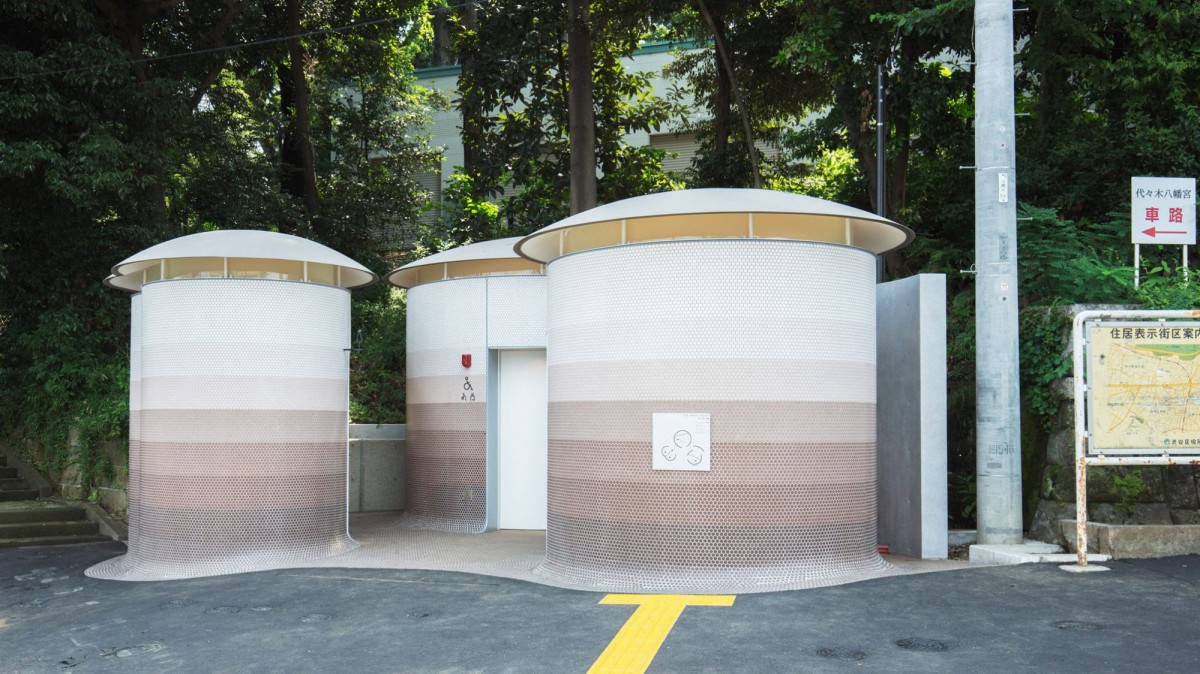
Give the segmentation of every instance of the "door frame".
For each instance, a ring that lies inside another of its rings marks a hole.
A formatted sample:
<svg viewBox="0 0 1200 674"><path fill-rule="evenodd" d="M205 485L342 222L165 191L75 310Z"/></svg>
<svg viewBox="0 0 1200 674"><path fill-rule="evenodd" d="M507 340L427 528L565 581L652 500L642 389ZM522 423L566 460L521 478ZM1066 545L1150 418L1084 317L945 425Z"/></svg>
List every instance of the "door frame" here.
<svg viewBox="0 0 1200 674"><path fill-rule="evenodd" d="M498 531L499 507L499 421L498 417L499 391L499 360L501 351L547 351L546 346L514 346L499 348L488 348L487 355L486 385L487 389L486 406L487 423L486 428L486 467L485 474L486 514L484 531ZM548 383L548 365L547 361L547 385Z"/></svg>

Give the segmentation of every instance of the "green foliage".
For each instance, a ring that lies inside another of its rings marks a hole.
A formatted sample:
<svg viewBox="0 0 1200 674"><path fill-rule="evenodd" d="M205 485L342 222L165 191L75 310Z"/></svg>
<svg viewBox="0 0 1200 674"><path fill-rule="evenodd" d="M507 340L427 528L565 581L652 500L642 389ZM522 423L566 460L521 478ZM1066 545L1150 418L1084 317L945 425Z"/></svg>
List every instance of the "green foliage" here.
<svg viewBox="0 0 1200 674"><path fill-rule="evenodd" d="M351 381L350 418L352 423L403 423L405 419L406 368L405 363L405 308L403 291L392 288L373 301L363 300L356 303L354 309L355 337L351 360Z"/></svg>
<svg viewBox="0 0 1200 674"><path fill-rule="evenodd" d="M493 237L493 233L499 231L500 227L499 219L500 209L495 203L475 197L480 192L474 187L475 180L472 176L461 171L456 171L450 178L442 193L443 202L438 231L434 233L454 242L460 243L485 240Z"/></svg>
<svg viewBox="0 0 1200 674"><path fill-rule="evenodd" d="M311 214L288 184L290 143L294 140L295 98L290 81L288 44L278 42L187 57L145 61L144 57L187 52L288 34L282 3L197 0L186 3L84 3L73 0L8 3L0 7L0 78L0 111L0 303L0 425L15 447L39 446L54 473L78 464L85 494L110 471L98 450L102 442L124 439L127 427L129 298L99 285L112 264L155 243L184 234L220 228L281 229L316 238L382 272L390 268L394 255L428 199L413 177L441 158L415 130L442 101L415 84L411 60L429 34L426 2L323 0L301 4L301 29L315 31L356 22L381 21L352 30L315 34L302 41L320 210ZM355 294L354 321L361 338L355 361L371 371L354 373L355 413L387 421L403 418L403 303L382 287Z"/></svg>
<svg viewBox="0 0 1200 674"><path fill-rule="evenodd" d="M90 485L94 478L110 476L113 469L99 449L108 440L124 439L128 413L128 343L121 340L128 328L128 304L126 298L97 286L85 292L94 309L85 312L69 305L42 313L34 329L18 334L4 351L4 387L0 389L0 417L15 447L34 446L33 456L45 461L45 466L58 473L71 464L79 466L81 484ZM78 434L72 447L72 431Z"/></svg>
<svg viewBox="0 0 1200 674"><path fill-rule="evenodd" d="M1017 30L1024 47L1018 55L1018 90L1025 100L1018 105L1031 114L1018 125L1019 176L1022 198L1067 213L1073 218L1098 220L1110 212L1127 209L1129 175L1194 176L1200 173L1200 154L1195 150L1200 134L1200 13L1194 2L1106 0L1074 4L1059 0L1033 0L1029 12L1020 14Z"/></svg>
<svg viewBox="0 0 1200 674"><path fill-rule="evenodd" d="M569 210L569 152L567 91L566 14L559 3L539 0L515 5L491 1L479 3L476 27L457 24L456 46L465 65L458 82L458 109L479 127L478 138L464 137L464 143L476 150L477 162L462 169L469 172L469 202L460 199L442 236L461 226L463 205L491 198L500 200L499 220L488 236L511 236L530 232L566 215ZM596 129L595 160L601 174L597 186L598 200L606 202L676 186L661 170L662 153L646 148L632 148L625 140L626 135L656 130L678 111L669 101L651 93L649 74L627 70L622 62L653 29L645 5L620 2L592 4L590 26L593 38L592 81ZM473 232L483 223L476 218Z"/></svg>
<svg viewBox="0 0 1200 674"><path fill-rule="evenodd" d="M1116 507L1127 516L1133 514L1136 503L1147 493L1147 487L1143 478L1143 469L1139 467L1132 467L1121 471L1114 472L1111 477L1111 487L1113 494L1117 499Z"/></svg>
<svg viewBox="0 0 1200 674"><path fill-rule="evenodd" d="M1057 411L1062 398L1053 388L1053 384L1069 374L1072 365L1068 335L1070 330L1071 317L1057 305L1027 307L1020 315L1020 333L1021 337L1020 366L1023 396L1022 401L1040 420L1046 430L1050 430L1053 416Z"/></svg>
<svg viewBox="0 0 1200 674"><path fill-rule="evenodd" d="M765 177L764 188L807 195L840 203L860 202L865 198L864 183L853 152L846 148L832 149L821 147L815 161L807 165L800 161L790 162L785 159L776 165L776 169Z"/></svg>
<svg viewBox="0 0 1200 674"><path fill-rule="evenodd" d="M949 509L952 526L973 527L977 503L977 484L975 472L973 471L962 473L951 472L948 476L950 499L951 503Z"/></svg>

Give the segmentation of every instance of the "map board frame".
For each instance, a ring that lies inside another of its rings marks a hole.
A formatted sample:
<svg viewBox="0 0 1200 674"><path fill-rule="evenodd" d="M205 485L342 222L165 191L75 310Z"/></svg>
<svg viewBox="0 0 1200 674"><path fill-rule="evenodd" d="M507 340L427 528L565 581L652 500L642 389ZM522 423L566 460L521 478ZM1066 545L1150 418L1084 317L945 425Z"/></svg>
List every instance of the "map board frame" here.
<svg viewBox="0 0 1200 674"><path fill-rule="evenodd" d="M1078 312L1073 321L1073 377L1075 421L1077 560L1076 568L1087 571L1087 502L1086 498L1087 470L1088 466L1145 466L1200 465L1200 445L1106 448L1093 445L1093 425L1098 416L1094 407L1095 401L1096 372L1092 371L1092 353L1088 330L1097 329L1160 329L1178 327L1182 331L1185 325L1200 328L1200 311L1191 310L1161 311L1137 310L1096 310ZM1168 404L1187 405L1187 400L1168 400ZM1181 395L1190 396L1190 390L1180 386ZM1197 367L1200 368L1200 357L1196 357ZM1093 567L1098 571L1105 567Z"/></svg>

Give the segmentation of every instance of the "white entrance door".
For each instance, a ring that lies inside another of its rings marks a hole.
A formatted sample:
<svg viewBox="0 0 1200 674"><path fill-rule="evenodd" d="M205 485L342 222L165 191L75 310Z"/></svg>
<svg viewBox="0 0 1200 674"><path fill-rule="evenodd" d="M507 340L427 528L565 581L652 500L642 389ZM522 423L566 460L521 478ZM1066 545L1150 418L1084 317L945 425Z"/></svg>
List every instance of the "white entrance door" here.
<svg viewBox="0 0 1200 674"><path fill-rule="evenodd" d="M498 352L497 421L497 459L498 463L497 526L501 529L545 529L547 504L547 376L544 350L507 350Z"/></svg>

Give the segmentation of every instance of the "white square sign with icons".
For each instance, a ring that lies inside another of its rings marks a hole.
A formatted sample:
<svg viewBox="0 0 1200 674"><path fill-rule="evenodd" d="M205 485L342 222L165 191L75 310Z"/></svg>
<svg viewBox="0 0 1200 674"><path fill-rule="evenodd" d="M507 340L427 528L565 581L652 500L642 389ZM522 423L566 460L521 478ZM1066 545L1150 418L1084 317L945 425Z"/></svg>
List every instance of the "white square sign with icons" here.
<svg viewBox="0 0 1200 674"><path fill-rule="evenodd" d="M653 413L652 430L653 451L652 466L653 470L670 470L709 471L711 458L711 426L709 413Z"/></svg>

